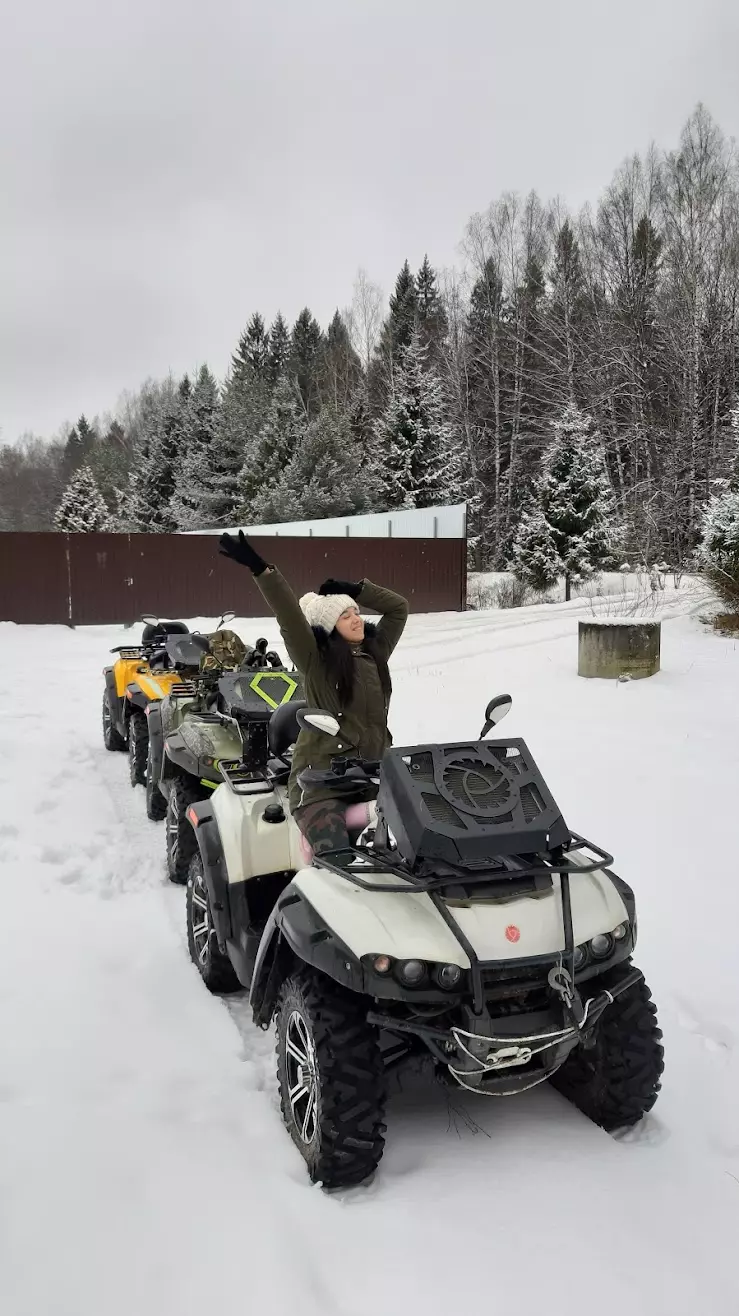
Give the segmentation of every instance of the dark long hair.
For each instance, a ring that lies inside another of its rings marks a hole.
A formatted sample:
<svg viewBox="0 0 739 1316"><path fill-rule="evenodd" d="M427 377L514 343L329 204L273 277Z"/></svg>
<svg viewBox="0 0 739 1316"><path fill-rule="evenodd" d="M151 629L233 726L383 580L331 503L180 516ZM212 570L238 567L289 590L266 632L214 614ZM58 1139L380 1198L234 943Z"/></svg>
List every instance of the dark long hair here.
<svg viewBox="0 0 739 1316"><path fill-rule="evenodd" d="M323 627L312 627L320 655L327 668L330 679L335 686L341 706L345 707L350 703L354 690L356 661L351 645L334 629L329 635ZM392 690L392 685L387 662L381 654L376 639L376 626L371 623L365 623L365 633L361 648L375 662L386 705L389 703Z"/></svg>

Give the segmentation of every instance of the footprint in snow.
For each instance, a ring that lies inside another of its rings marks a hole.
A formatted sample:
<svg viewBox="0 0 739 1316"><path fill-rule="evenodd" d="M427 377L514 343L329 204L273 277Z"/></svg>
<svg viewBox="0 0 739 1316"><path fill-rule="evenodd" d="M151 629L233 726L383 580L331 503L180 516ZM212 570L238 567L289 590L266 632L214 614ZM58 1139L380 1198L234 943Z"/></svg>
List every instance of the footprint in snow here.
<svg viewBox="0 0 739 1316"><path fill-rule="evenodd" d="M41 849L40 858L42 863L57 866L62 865L68 861L73 853L69 847L64 848L46 845Z"/></svg>
<svg viewBox="0 0 739 1316"><path fill-rule="evenodd" d="M699 1019L691 1005L676 996L677 1003L679 1008L677 1018L680 1027L701 1039L706 1049L711 1052L718 1053L731 1051L736 1043L736 1037L732 1030L722 1023L713 1020Z"/></svg>

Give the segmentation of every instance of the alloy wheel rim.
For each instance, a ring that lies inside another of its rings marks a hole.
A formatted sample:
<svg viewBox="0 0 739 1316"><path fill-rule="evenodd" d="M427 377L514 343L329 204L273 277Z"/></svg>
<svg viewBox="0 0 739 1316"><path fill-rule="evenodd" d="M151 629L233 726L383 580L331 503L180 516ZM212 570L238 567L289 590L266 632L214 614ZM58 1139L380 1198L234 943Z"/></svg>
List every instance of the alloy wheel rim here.
<svg viewBox="0 0 739 1316"><path fill-rule="evenodd" d="M299 1010L293 1010L288 1018L285 1036L286 1077L291 1118L302 1141L309 1145L315 1137L317 1129L317 1102L318 1090L316 1057L314 1044L308 1025Z"/></svg>
<svg viewBox="0 0 739 1316"><path fill-rule="evenodd" d="M213 930L207 891L202 873L197 872L193 879L193 884L191 898L191 927L195 949L199 965L205 967L209 956L210 940ZM200 915L200 921L196 923L196 910Z"/></svg>
<svg viewBox="0 0 739 1316"><path fill-rule="evenodd" d="M168 841L170 857L173 864L176 863L179 845L179 813L177 800L174 792L170 795L169 802Z"/></svg>

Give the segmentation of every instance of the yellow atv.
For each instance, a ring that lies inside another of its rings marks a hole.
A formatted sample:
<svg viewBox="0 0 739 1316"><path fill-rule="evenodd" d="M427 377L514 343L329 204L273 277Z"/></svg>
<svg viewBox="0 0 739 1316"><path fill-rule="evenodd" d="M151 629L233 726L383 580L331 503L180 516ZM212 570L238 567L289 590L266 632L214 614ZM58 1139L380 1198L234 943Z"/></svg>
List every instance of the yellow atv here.
<svg viewBox="0 0 739 1316"><path fill-rule="evenodd" d="M182 679L181 673L167 669L161 660L162 648L168 636L189 634L188 626L178 621L166 622L146 613L142 618L144 628L139 645L121 645L112 650L117 657L113 665L104 669L105 684L102 709L103 738L106 749L113 751L128 750L131 785L144 784L148 746L147 705L165 698L173 684Z"/></svg>

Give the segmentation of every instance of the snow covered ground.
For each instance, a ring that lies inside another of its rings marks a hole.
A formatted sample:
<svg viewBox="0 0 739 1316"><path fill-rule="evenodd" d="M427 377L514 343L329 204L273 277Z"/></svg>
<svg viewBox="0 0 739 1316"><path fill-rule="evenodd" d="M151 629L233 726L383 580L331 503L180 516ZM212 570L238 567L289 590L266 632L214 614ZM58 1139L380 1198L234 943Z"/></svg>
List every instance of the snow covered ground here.
<svg viewBox="0 0 739 1316"><path fill-rule="evenodd" d="M516 700L505 730L527 738L571 826L616 852L618 868L638 892L639 960L659 1004L666 1049L665 1085L654 1114L622 1142L605 1135L548 1088L508 1101L485 1100L410 1083L390 1101L386 1155L371 1186L331 1197L310 1185L278 1115L271 1038L253 1029L245 1002L210 998L186 955L182 890L165 881L162 829L145 819L142 791L128 787L125 756L105 753L100 732L101 669L111 645L131 636L119 628L64 629L0 626L0 851L4 930L0 959L0 1310L4 1316L184 1316L237 1310L274 1316L365 1316L511 1310L519 1316L584 1308L633 1316L737 1316L739 1295L735 1250L739 1232L739 880L736 839L739 756L739 646L700 625L694 594L665 594L662 673L651 681L627 684L586 682L576 678L576 617L591 614L587 601L515 611L412 618L394 665L393 727L397 743L476 735L488 697L507 689ZM239 625L244 637L278 639L273 623Z"/></svg>

